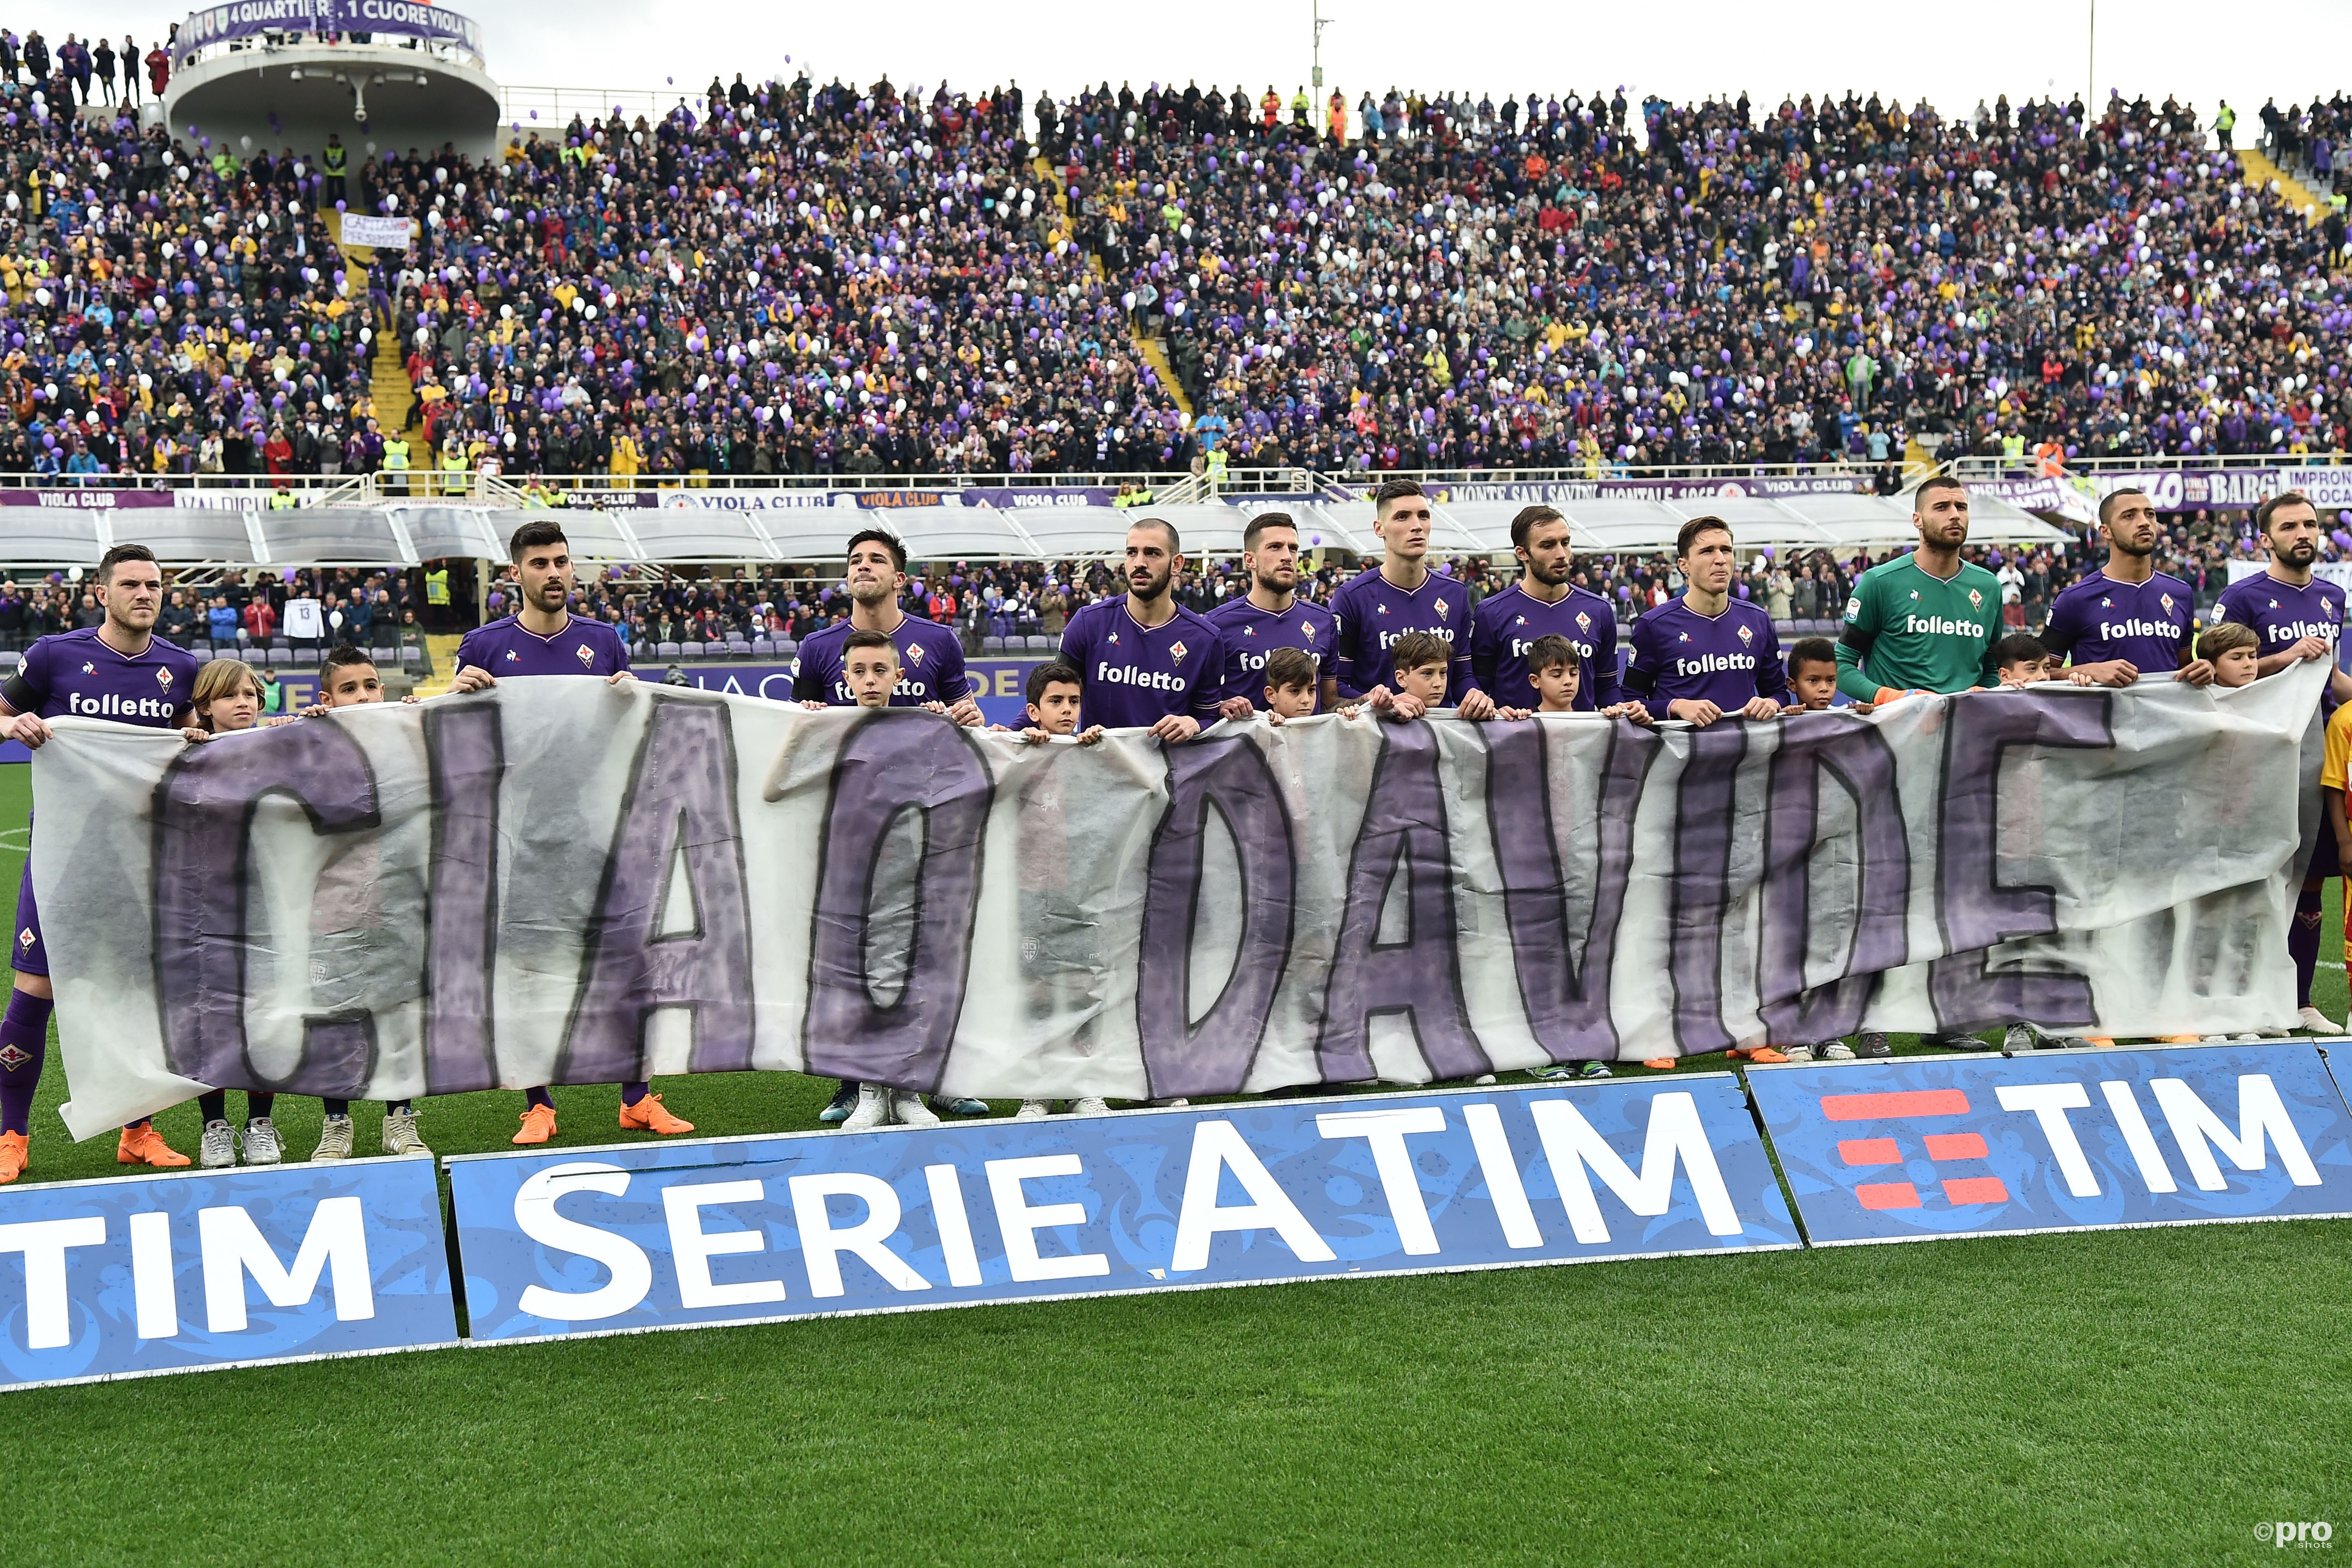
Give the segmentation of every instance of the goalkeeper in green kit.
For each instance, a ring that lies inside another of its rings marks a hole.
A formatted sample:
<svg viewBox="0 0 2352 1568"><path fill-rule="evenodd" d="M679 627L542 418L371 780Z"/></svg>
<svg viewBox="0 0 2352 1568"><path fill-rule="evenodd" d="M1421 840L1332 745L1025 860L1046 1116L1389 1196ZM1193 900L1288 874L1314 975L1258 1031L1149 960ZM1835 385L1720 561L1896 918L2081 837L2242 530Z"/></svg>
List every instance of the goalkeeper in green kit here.
<svg viewBox="0 0 2352 1568"><path fill-rule="evenodd" d="M1969 494L1958 479L1940 476L1925 480L1915 493L1914 526L1920 537L1915 551L1871 569L1860 577L1845 609L1843 634L1836 649L1839 689L1857 703L1885 703L1917 692L1955 693L2000 685L1992 649L2000 633L2000 585L1992 573L1958 557L1969 531Z"/></svg>
<svg viewBox="0 0 2352 1568"><path fill-rule="evenodd" d="M1913 522L1920 539L1915 551L1871 569L1861 576L1846 606L1843 633L1836 649L1839 689L1858 703L1885 704L1921 692L1955 693L2000 685L1993 648L2000 633L2000 588L1992 573L1958 557L1969 530L1969 494L1959 480L1941 476L1924 480L1915 493ZM1952 1031L1924 1034L1922 1044L1947 1050L1982 1050L1985 1043L1975 1036ZM1859 1036L1855 1055L1865 1059L1891 1057L1892 1048L1883 1031L1865 1031Z"/></svg>

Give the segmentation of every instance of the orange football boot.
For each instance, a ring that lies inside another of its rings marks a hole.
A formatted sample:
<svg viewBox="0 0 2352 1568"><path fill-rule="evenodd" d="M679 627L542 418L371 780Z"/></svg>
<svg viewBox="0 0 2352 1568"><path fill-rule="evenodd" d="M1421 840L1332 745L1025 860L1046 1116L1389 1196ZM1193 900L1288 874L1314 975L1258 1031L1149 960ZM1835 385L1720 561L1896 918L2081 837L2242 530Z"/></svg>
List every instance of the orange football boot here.
<svg viewBox="0 0 2352 1568"><path fill-rule="evenodd" d="M13 1182L28 1167L29 1157L27 1134L19 1133L0 1133L0 1184Z"/></svg>
<svg viewBox="0 0 2352 1568"><path fill-rule="evenodd" d="M1789 1059L1785 1053L1769 1046L1751 1048L1745 1053L1751 1063L1785 1063Z"/></svg>
<svg viewBox="0 0 2352 1568"><path fill-rule="evenodd" d="M161 1168L185 1167L193 1163L190 1157L173 1151L151 1124L143 1122L122 1128L118 1144L118 1163L127 1165L146 1165Z"/></svg>
<svg viewBox="0 0 2352 1568"><path fill-rule="evenodd" d="M619 1124L623 1129L649 1131L660 1135L670 1135L694 1131L694 1124L667 1113L661 1103L662 1096L648 1092L634 1104L624 1104L619 1111Z"/></svg>
<svg viewBox="0 0 2352 1568"><path fill-rule="evenodd" d="M551 1104L531 1104L520 1116L521 1129L510 1141L518 1145L540 1145L548 1142L557 1130L556 1112Z"/></svg>
<svg viewBox="0 0 2352 1568"><path fill-rule="evenodd" d="M1678 1065L1679 1058L1643 1059L1642 1065L1647 1069L1662 1071L1675 1070Z"/></svg>

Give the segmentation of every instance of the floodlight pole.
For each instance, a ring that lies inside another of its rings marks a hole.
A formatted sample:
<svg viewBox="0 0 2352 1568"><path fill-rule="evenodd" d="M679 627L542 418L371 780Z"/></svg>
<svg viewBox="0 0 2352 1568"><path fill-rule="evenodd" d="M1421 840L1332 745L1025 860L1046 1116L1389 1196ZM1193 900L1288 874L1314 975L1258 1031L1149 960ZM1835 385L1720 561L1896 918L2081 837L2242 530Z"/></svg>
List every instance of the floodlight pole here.
<svg viewBox="0 0 2352 1568"><path fill-rule="evenodd" d="M1311 0L1312 37L1311 57L1312 61L1311 84L1318 94L1324 84L1324 78L1319 60L1319 45L1322 29L1330 25L1330 19L1321 18L1319 12L1319 0Z"/></svg>
<svg viewBox="0 0 2352 1568"><path fill-rule="evenodd" d="M2097 117L2095 92L2095 42L2096 0L2089 0L2089 33L2086 57L2086 86L2085 116L2082 130L2087 136L2089 128Z"/></svg>

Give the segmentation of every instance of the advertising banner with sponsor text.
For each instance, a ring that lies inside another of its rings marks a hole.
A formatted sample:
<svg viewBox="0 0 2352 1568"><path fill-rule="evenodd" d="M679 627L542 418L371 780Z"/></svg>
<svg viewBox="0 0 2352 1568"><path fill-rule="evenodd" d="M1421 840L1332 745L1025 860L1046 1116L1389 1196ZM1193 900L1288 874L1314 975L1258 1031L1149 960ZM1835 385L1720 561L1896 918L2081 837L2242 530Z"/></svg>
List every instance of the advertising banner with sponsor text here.
<svg viewBox="0 0 2352 1568"><path fill-rule="evenodd" d="M417 1157L369 1159L10 1186L0 1192L0 1389L447 1345L458 1340L439 1193L432 1161Z"/></svg>
<svg viewBox="0 0 2352 1568"><path fill-rule="evenodd" d="M1748 1082L1813 1246L2090 1228L2352 1215L2352 1117L2318 1046L2298 1040L2222 1045L2040 1051L2016 1057L1901 1059L1873 1063L1754 1068Z"/></svg>
<svg viewBox="0 0 2352 1568"><path fill-rule="evenodd" d="M464 1156L447 1160L474 1343L1014 1301L1792 1247L1796 1230L1735 1076L1720 1073L1619 1082L1340 1097L1012 1121Z"/></svg>

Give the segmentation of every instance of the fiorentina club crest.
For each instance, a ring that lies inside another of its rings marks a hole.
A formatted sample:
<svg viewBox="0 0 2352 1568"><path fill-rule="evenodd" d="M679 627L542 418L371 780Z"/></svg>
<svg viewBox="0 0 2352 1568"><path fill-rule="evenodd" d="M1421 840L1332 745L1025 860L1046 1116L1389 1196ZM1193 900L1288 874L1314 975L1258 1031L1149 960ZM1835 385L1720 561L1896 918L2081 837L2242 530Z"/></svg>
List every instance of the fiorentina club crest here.
<svg viewBox="0 0 2352 1568"><path fill-rule="evenodd" d="M166 668L159 668L155 673L161 688L168 692L173 683L172 672Z"/></svg>
<svg viewBox="0 0 2352 1568"><path fill-rule="evenodd" d="M1302 632L1307 640L1311 643L1316 635L1314 623L1308 622L1302 625Z"/></svg>
<svg viewBox="0 0 2352 1568"><path fill-rule="evenodd" d="M29 951L38 939L34 930L29 926L20 930L17 940L20 949Z"/></svg>
<svg viewBox="0 0 2352 1568"><path fill-rule="evenodd" d="M594 655L592 650L584 644L574 647L575 655L585 670L589 669L593 666Z"/></svg>
<svg viewBox="0 0 2352 1568"><path fill-rule="evenodd" d="M30 1053L12 1042L4 1047L0 1047L0 1066L14 1071L33 1061Z"/></svg>
<svg viewBox="0 0 2352 1568"><path fill-rule="evenodd" d="M1575 622L1580 632L1589 632L1591 627L1591 619L1588 613L1583 612L1578 612L1575 616Z"/></svg>
<svg viewBox="0 0 2352 1568"><path fill-rule="evenodd" d="M2160 596L2160 605L2165 612L2168 617L2174 607L2175 601L2172 596L2168 592Z"/></svg>
<svg viewBox="0 0 2352 1568"><path fill-rule="evenodd" d="M1435 611L1440 620L1444 621L1448 617L1449 606L1446 601L1439 600L1435 605Z"/></svg>
<svg viewBox="0 0 2352 1568"><path fill-rule="evenodd" d="M1180 663L1186 654L1187 651L1183 643L1180 641L1171 644L1170 652L1172 662Z"/></svg>
<svg viewBox="0 0 2352 1568"><path fill-rule="evenodd" d="M1753 633L1751 628L1742 624L1737 630L1738 636L1744 645L1748 645L1752 643Z"/></svg>
<svg viewBox="0 0 2352 1568"><path fill-rule="evenodd" d="M907 649L907 656L909 662L919 668L925 655L925 649L919 644L915 644Z"/></svg>
<svg viewBox="0 0 2352 1568"><path fill-rule="evenodd" d="M1973 609L1980 609L1983 597L1979 590L1971 589L1969 593L1969 598Z"/></svg>

